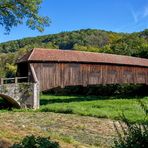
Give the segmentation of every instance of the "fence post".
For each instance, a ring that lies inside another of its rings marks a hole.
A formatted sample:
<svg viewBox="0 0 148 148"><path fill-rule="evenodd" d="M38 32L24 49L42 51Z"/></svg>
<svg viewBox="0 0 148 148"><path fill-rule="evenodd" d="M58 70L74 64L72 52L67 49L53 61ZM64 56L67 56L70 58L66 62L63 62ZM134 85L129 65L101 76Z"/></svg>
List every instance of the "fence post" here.
<svg viewBox="0 0 148 148"><path fill-rule="evenodd" d="M18 82L18 78L16 76L15 78L15 84L19 83Z"/></svg>
<svg viewBox="0 0 148 148"><path fill-rule="evenodd" d="M1 79L1 85L5 84L4 83L4 81L2 77Z"/></svg>

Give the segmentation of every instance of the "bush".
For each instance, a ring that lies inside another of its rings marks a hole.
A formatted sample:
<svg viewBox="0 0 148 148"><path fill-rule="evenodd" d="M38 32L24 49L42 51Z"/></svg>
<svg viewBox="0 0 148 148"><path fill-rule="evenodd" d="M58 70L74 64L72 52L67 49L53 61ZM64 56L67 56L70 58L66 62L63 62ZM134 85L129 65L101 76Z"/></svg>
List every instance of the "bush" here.
<svg viewBox="0 0 148 148"><path fill-rule="evenodd" d="M27 136L22 140L23 141L17 144L15 144L10 148L59 148L59 144L56 142L51 141L49 138L40 137L36 137L34 135L28 136Z"/></svg>
<svg viewBox="0 0 148 148"><path fill-rule="evenodd" d="M119 131L119 130L116 124L114 124L115 126L115 128L117 132L119 139L114 141L114 148L147 148L148 144L148 125L147 121L148 111L147 106L145 106L140 100L139 102L142 108L143 109L146 116L145 117L145 124L133 124L129 122L127 118L126 118L124 114L121 117L122 121L123 119L124 124L123 126L123 123L119 122L120 124L120 128L121 126L122 131Z"/></svg>

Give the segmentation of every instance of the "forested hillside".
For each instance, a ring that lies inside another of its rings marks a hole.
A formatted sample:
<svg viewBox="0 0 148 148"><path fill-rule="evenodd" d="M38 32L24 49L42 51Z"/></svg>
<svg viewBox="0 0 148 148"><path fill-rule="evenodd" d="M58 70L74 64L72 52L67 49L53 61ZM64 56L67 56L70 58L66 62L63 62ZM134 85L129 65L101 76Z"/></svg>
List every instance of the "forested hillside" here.
<svg viewBox="0 0 148 148"><path fill-rule="evenodd" d="M141 32L133 33L129 34L110 32L101 30L97 30L87 29L88 30L83 30L68 32L64 32L57 34L42 36L30 38L26 38L19 40L12 41L3 43L0 44L0 77L5 76L10 77L14 75L16 70L15 63L16 59L20 57L29 50L35 47L39 47L57 49L64 49L79 50L84 51L99 52L112 53L126 55L148 58L148 30L145 30Z"/></svg>

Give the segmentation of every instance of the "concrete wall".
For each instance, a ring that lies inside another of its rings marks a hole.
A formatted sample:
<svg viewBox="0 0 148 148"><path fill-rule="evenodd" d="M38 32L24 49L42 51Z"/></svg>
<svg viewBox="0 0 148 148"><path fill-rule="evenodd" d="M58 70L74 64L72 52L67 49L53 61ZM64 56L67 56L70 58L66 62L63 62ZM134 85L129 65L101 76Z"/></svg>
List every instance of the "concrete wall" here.
<svg viewBox="0 0 148 148"><path fill-rule="evenodd" d="M35 109L39 108L39 84L37 83L19 83L15 84L6 84L0 85L0 97L1 97L5 99L14 105L15 107L20 108L31 108Z"/></svg>

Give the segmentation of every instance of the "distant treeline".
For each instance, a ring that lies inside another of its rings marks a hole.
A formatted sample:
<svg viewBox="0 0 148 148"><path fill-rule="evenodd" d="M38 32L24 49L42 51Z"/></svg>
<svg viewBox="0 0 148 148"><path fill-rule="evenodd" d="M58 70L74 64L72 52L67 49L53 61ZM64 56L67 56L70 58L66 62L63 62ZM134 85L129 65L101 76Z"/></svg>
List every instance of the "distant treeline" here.
<svg viewBox="0 0 148 148"><path fill-rule="evenodd" d="M77 50L94 52L98 52L111 53L125 55L135 56L139 57L148 58L148 29L141 32L131 33L132 34L118 33L105 31L101 30L87 29L86 30L82 30L69 32L64 32L57 34L42 36L35 37L31 38L26 38L19 40L12 41L3 43L0 44L0 77L11 77L15 75L16 69L15 63L16 59L20 57L29 50L35 47L49 48L56 49L66 49Z"/></svg>

